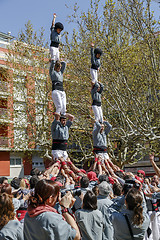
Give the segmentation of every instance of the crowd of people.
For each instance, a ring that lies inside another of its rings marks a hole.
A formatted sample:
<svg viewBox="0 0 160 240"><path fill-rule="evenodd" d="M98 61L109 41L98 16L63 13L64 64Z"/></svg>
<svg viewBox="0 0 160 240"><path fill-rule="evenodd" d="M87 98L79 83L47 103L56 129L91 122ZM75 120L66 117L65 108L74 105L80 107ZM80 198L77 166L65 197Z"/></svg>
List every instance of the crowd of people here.
<svg viewBox="0 0 160 240"><path fill-rule="evenodd" d="M143 170L138 170L136 175L130 172L125 172L119 169L109 160L107 168L109 173L103 170L100 172L90 168L87 172L83 169L76 168L71 161L66 161L64 166L63 159L59 159L59 163L54 163L47 169L41 172L35 168L31 170L31 175L27 178L13 178L9 185L7 177L0 177L0 239L28 240L51 239L74 239L97 240L105 239L112 240L141 240L160 240L160 183L159 179L160 175L160 170L157 166L154 160L154 155L150 155L151 162L158 175L148 178ZM64 168L73 168L74 176ZM57 169L59 169L59 173L57 175Z"/></svg>
<svg viewBox="0 0 160 240"><path fill-rule="evenodd" d="M92 108L94 113L95 120L93 128L93 152L95 157L94 162L88 170L80 169L76 167L69 157L67 151L67 143L69 136L69 130L74 120L74 116L66 112L66 96L63 86L63 74L66 67L66 63L59 60L59 46L63 24L59 22L55 23L56 15L54 13L51 29L51 44L50 48L51 58L51 62L49 72L52 83L52 97L56 109L51 127L52 139L52 160L50 166L41 172L35 168L31 170L30 176L21 179L16 177L9 183L6 177L0 177L0 240L8 239L12 240L68 240L70 239L79 240L160 240L160 170L154 160L154 155L150 154L150 160L154 169L156 174L150 178L146 178L144 170L138 170L136 174L129 172L125 172L112 162L107 152L107 136L112 128L111 124L103 119L103 113L101 105L101 94L103 90L103 84L98 81L98 71L100 67L100 58L103 52L98 48L93 49L95 44L91 43L91 67L90 71L92 80L91 85Z"/></svg>

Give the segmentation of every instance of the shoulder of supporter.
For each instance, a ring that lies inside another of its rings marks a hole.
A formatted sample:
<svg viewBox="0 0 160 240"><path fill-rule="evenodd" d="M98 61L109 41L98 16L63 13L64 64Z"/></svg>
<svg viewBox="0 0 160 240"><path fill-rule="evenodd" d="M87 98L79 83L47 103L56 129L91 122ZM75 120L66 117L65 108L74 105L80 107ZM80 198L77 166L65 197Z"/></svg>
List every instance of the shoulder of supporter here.
<svg viewBox="0 0 160 240"><path fill-rule="evenodd" d="M24 239L23 234L23 225L17 220L11 220L1 229L0 234L0 240L11 239L18 240L22 240Z"/></svg>
<svg viewBox="0 0 160 240"><path fill-rule="evenodd" d="M125 203L125 196L124 195L116 199L115 200L111 206L111 208L117 211L120 211L123 207Z"/></svg>
<svg viewBox="0 0 160 240"><path fill-rule="evenodd" d="M51 212L44 212L36 217L37 221L39 221L41 226L46 230L47 228L47 233L49 230L50 238L51 239L57 239L61 240L68 239L74 239L76 235L76 230L71 227L64 219L63 221L62 215L57 213ZM27 215L26 218L30 216L27 214L25 215ZM32 223L31 221L30 224Z"/></svg>
<svg viewBox="0 0 160 240"><path fill-rule="evenodd" d="M89 215L94 215L98 217L98 218L102 218L103 220L103 217L101 211L97 210L99 209L94 210L80 209L78 209L75 213L75 215L77 219L78 220L79 220L84 217L85 217L86 213L90 214L89 213L91 214Z"/></svg>

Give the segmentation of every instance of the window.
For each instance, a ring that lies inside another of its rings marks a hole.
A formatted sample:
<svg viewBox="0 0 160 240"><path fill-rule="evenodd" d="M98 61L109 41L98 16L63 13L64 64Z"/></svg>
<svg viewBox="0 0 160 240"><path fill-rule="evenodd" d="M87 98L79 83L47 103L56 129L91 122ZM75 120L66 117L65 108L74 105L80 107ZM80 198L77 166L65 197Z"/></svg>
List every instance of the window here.
<svg viewBox="0 0 160 240"><path fill-rule="evenodd" d="M18 128L21 127L25 127L27 123L27 117L26 112L16 111L14 113L14 126Z"/></svg>
<svg viewBox="0 0 160 240"><path fill-rule="evenodd" d="M32 167L36 167L39 169L45 168L44 167L43 159L39 157L35 156L33 156L32 161Z"/></svg>
<svg viewBox="0 0 160 240"><path fill-rule="evenodd" d="M19 101L23 102L23 101L25 102L26 101L27 93L27 89L25 88L25 84L23 83L17 83L19 84L14 85L13 90L13 96L15 101Z"/></svg>
<svg viewBox="0 0 160 240"><path fill-rule="evenodd" d="M20 128L16 129L15 127L14 132L14 145L15 149L23 149L23 150L27 148L28 146L27 142L27 138L26 129L18 129Z"/></svg>
<svg viewBox="0 0 160 240"><path fill-rule="evenodd" d="M15 156L14 158L10 158L10 166L21 166L22 164L22 159L17 157L17 159Z"/></svg>

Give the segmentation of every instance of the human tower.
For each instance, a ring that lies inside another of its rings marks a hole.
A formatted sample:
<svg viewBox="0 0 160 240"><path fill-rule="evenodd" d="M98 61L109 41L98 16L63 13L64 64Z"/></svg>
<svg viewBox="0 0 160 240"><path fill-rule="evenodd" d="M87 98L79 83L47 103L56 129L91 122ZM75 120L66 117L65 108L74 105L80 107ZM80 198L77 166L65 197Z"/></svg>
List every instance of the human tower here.
<svg viewBox="0 0 160 240"><path fill-rule="evenodd" d="M83 169L78 169L69 158L67 152L67 143L69 136L69 129L74 121L74 116L66 112L66 94L63 87L63 74L67 65L64 61L60 62L59 45L61 42L61 32L65 28L61 22L55 22L56 18L56 14L54 12L51 28L51 33L50 37L51 41L50 48L51 62L49 72L52 83L52 97L56 110L54 113L54 120L51 125L52 141L52 156L55 163L53 164L55 175L56 177L61 169L61 173L69 175L76 181L78 181L80 177L86 174ZM103 120L103 113L101 103L101 96L103 89L103 84L98 81L98 71L101 65L100 58L102 54L102 50L98 48L93 49L95 44L91 43L91 66L90 70L91 76L91 86L92 108L94 113L95 121L93 131L93 145L94 147L93 152L95 156L95 160L93 166L91 166L91 170L98 170L99 174L107 172L108 174L119 169L116 165L113 164L109 157L107 153L107 144L106 137L110 131L112 127L108 122Z"/></svg>

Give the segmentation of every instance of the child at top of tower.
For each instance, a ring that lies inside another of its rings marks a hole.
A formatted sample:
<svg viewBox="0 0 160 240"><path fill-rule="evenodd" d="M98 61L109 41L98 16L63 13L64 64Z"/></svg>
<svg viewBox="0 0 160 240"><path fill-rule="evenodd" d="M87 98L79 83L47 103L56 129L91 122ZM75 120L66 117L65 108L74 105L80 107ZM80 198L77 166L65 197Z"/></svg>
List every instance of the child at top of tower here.
<svg viewBox="0 0 160 240"><path fill-rule="evenodd" d="M101 64L100 63L100 58L102 54L102 50L99 48L95 48L94 50L94 45L95 44L91 43L91 67L90 71L92 80L92 85L94 85L97 81L98 83L98 75L97 71L99 70Z"/></svg>
<svg viewBox="0 0 160 240"><path fill-rule="evenodd" d="M51 33L50 36L51 42L50 46L51 60L53 60L55 63L58 59L59 61L59 46L61 39L61 34L60 34L61 32L64 28L63 24L59 22L55 23L56 15L54 12L53 17L51 29Z"/></svg>

